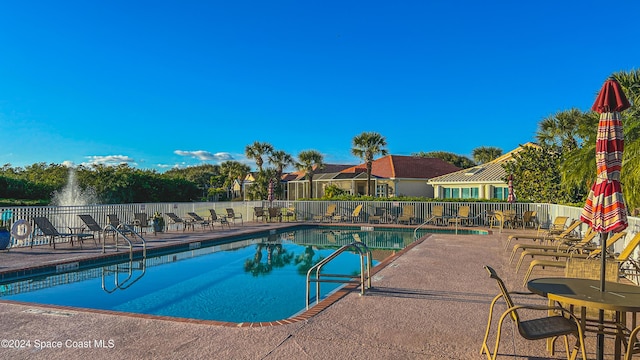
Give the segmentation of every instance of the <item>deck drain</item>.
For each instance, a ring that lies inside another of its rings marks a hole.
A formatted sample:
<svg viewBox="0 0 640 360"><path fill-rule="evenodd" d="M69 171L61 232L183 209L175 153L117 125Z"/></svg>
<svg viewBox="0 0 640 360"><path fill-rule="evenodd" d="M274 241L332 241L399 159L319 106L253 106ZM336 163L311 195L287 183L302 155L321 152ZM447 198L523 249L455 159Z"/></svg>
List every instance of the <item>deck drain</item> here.
<svg viewBox="0 0 640 360"><path fill-rule="evenodd" d="M60 311L54 310L31 309L30 309L28 309L24 311L25 313L38 314L54 316L58 316L69 317L75 315L74 313Z"/></svg>
<svg viewBox="0 0 640 360"><path fill-rule="evenodd" d="M381 281L384 277L385 276L379 275L374 275L372 278L373 281Z"/></svg>

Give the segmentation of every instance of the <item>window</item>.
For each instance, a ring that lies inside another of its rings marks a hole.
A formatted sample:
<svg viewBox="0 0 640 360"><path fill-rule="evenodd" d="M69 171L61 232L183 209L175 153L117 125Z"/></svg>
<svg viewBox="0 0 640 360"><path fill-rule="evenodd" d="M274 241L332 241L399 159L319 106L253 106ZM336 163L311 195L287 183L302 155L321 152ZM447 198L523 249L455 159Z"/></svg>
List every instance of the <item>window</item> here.
<svg viewBox="0 0 640 360"><path fill-rule="evenodd" d="M388 185L386 184L380 184L376 185L376 192L375 196L378 197L388 197Z"/></svg>
<svg viewBox="0 0 640 360"><path fill-rule="evenodd" d="M463 188L461 189L462 193L462 197L463 199L467 199L471 198L476 199L479 197L479 189L477 188Z"/></svg>
<svg viewBox="0 0 640 360"><path fill-rule="evenodd" d="M495 187L493 193L493 198L495 198L501 200L507 199L508 195L508 188L504 187Z"/></svg>

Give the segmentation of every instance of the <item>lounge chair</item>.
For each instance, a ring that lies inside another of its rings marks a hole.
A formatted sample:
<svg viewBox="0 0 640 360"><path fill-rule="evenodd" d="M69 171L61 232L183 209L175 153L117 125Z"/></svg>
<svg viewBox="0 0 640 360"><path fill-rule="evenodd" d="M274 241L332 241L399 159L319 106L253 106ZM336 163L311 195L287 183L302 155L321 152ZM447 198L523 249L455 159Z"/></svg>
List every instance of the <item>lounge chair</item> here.
<svg viewBox="0 0 640 360"><path fill-rule="evenodd" d="M397 219L397 223L406 223L409 225L413 224L413 223L415 219L415 215L414 206L412 205L405 205L402 209L402 213L399 215Z"/></svg>
<svg viewBox="0 0 640 360"><path fill-rule="evenodd" d="M156 232L152 222L149 222L149 218L147 214L145 213L134 213L134 221L133 223L134 229L138 227L140 234L143 234L145 228L153 228L154 235L156 235Z"/></svg>
<svg viewBox="0 0 640 360"><path fill-rule="evenodd" d="M434 225L444 225L446 219L444 213L444 206L442 205L433 205L431 209L431 212L425 216L425 221L426 223L430 223Z"/></svg>
<svg viewBox="0 0 640 360"><path fill-rule="evenodd" d="M464 224L468 225L472 221L472 217L470 217L470 206L461 206L458 208L458 212L456 216L448 219L448 222L449 226L454 225L464 225Z"/></svg>
<svg viewBox="0 0 640 360"><path fill-rule="evenodd" d="M283 218L287 220L285 221L296 221L296 214L295 209L294 207L290 207L288 208L283 208Z"/></svg>
<svg viewBox="0 0 640 360"><path fill-rule="evenodd" d="M558 236L562 236L566 237L574 233L577 228L581 223L581 222L577 220L573 220L569 226L565 228L565 224L567 219L566 217L557 218L558 224L562 223L562 231L556 231L561 226L556 227L552 226L548 230L544 231L538 230L537 234L516 234L508 236L507 240L504 246L506 251L512 240L525 239L538 240L543 242L547 240L552 240Z"/></svg>
<svg viewBox="0 0 640 360"><path fill-rule="evenodd" d="M80 243L82 249L82 244L85 239L90 237L94 239L95 243L95 236L91 233L60 233L53 225L48 218L44 217L34 217L33 219L35 224L40 230L44 236L49 238L49 244L53 246L54 250L56 245L55 238L69 238L72 246L73 246L73 238L76 237ZM33 242L31 242L31 247L33 247ZM96 241L96 246L98 245Z"/></svg>
<svg viewBox="0 0 640 360"><path fill-rule="evenodd" d="M266 215L267 215L265 212L264 207L254 207L253 220L255 223L256 219L260 219L263 221L267 220L266 219Z"/></svg>
<svg viewBox="0 0 640 360"><path fill-rule="evenodd" d="M530 228L534 229L538 227L537 220L537 213L538 212L529 210L530 211L525 211L522 215L522 217L517 219L515 224L517 227L522 226L523 229Z"/></svg>
<svg viewBox="0 0 640 360"><path fill-rule="evenodd" d="M514 239L521 239L525 238L527 239L544 241L544 243L523 243L514 245L510 259L511 264L516 254L519 249L525 250L526 249L538 249L545 250L554 249L558 250L563 245L570 245L573 243L582 241L585 237L578 237L576 233L577 228L583 223L577 220L576 219L570 226L561 233L550 238L546 238L544 234L541 238L537 235L526 236L520 236ZM509 236L507 243L513 238Z"/></svg>
<svg viewBox="0 0 640 360"><path fill-rule="evenodd" d="M79 217L83 222L89 231L91 231L94 235L95 237L96 232L98 235L98 240L100 240L100 236L105 233L105 231L95 220L91 215L86 214L77 215L79 216Z"/></svg>
<svg viewBox="0 0 640 360"><path fill-rule="evenodd" d="M282 213L281 208L277 207L272 207L268 208L268 220L269 222L276 221L281 222L282 220Z"/></svg>
<svg viewBox="0 0 640 360"><path fill-rule="evenodd" d="M567 359L574 359L579 350L582 354L582 359L587 360L585 348L583 330L576 316L569 311L559 306L548 306L516 305L511 298L512 293L508 291L502 279L498 276L493 268L485 266L491 278L497 281L500 292L493 299L490 306L487 326L481 349L481 354L486 354L488 360L495 360L498 354L503 323L508 318L514 321L520 335L527 340L549 339L552 347L556 338L560 336L564 336ZM487 343L493 320L493 312L497 301L501 298L505 301L507 310L499 317L495 344L492 354ZM521 320L520 309L525 310L522 314L529 315L536 311L544 311L545 317ZM569 342L568 335L573 335L576 339L572 352L569 352ZM512 294L525 295L535 295L532 293L515 292ZM556 315L547 315L553 312Z"/></svg>
<svg viewBox="0 0 640 360"><path fill-rule="evenodd" d="M385 209L381 207L375 207L374 212L374 214L369 216L368 218L368 222L371 223L381 223L385 214Z"/></svg>
<svg viewBox="0 0 640 360"><path fill-rule="evenodd" d="M187 227L192 226L188 224L188 222L183 219L179 217L174 213L165 213L169 219L169 225L173 224L174 226L175 224L177 229L180 224L182 224L183 229L181 230L185 231Z"/></svg>
<svg viewBox="0 0 640 360"><path fill-rule="evenodd" d="M490 214L489 221L489 228L499 228L501 233L505 225L506 221L506 217L503 211L494 211L494 212Z"/></svg>
<svg viewBox="0 0 640 360"><path fill-rule="evenodd" d="M187 214L190 218L190 225L192 226L197 225L201 226L203 230L207 227L208 227L213 230L213 226L210 221L203 218L201 216L194 212L187 212Z"/></svg>
<svg viewBox="0 0 640 360"><path fill-rule="evenodd" d="M242 214L237 214L235 213L233 208L226 208L227 216L226 214L227 221L231 220L234 224L235 226L236 220L237 219L239 219L241 223L241 227L243 225L243 221Z"/></svg>
<svg viewBox="0 0 640 360"><path fill-rule="evenodd" d="M566 223L569 219L569 217L565 216L557 216L549 227L548 232L550 234L558 234L562 232L567 227Z"/></svg>
<svg viewBox="0 0 640 360"><path fill-rule="evenodd" d="M107 232L112 232L114 237L115 237L115 230L119 231L121 233L126 234L124 235L134 232L134 231L131 225L123 222L121 221L120 220L116 214L109 214L107 215L108 223L114 230L107 229Z"/></svg>
<svg viewBox="0 0 640 360"><path fill-rule="evenodd" d="M598 233L597 232L589 231L585 235L580 241L573 245L565 247L560 247L556 249L526 249L521 252L519 260L516 266L516 273L518 272L525 258L529 255L531 258L542 257L555 257L556 259L561 258L574 257L585 258L589 256L589 252L598 248L589 245Z"/></svg>
<svg viewBox="0 0 640 360"><path fill-rule="evenodd" d="M533 271L537 267L543 267L566 268L566 259L573 258L595 259L596 257L601 256L601 248L599 247L586 254L582 253L575 254L571 253L562 253L548 254L558 259L563 258L565 261L541 259L536 259L532 260L523 281L523 285L525 287ZM607 248L611 246L620 239L625 237L626 233L622 232L615 234L607 239L605 246ZM636 243L634 247L630 250L633 251L638 244ZM614 260L619 262L619 256Z"/></svg>
<svg viewBox="0 0 640 360"><path fill-rule="evenodd" d="M210 220L213 225L216 222L220 223L220 224L222 228L226 224L229 229L230 227L230 225L226 218L227 217L218 217L216 212L215 209L209 209L210 215Z"/></svg>
<svg viewBox="0 0 640 360"><path fill-rule="evenodd" d="M349 216L349 221L353 223L358 222L361 220L363 204L358 204L360 205L357 205Z"/></svg>
<svg viewBox="0 0 640 360"><path fill-rule="evenodd" d="M332 222L336 213L337 205L335 204L329 204L324 214L322 215L317 215L313 217L314 221L321 222L327 220L330 222Z"/></svg>

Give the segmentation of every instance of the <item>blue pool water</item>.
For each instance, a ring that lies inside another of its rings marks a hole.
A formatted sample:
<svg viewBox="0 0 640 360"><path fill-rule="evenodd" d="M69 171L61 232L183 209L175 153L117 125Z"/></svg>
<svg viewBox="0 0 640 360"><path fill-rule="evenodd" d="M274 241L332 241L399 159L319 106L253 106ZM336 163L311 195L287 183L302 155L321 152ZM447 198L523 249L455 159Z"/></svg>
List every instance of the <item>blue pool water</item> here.
<svg viewBox="0 0 640 360"><path fill-rule="evenodd" d="M200 248L198 244L192 244L193 250L161 255L133 261L38 277L0 285L0 299L46 304L186 318L235 322L265 322L288 318L304 309L306 305L306 273L311 266L332 253L340 246L357 240L364 241L379 257L384 257L414 241L413 232L405 230L365 231L358 229L301 228L289 231ZM343 274L358 274L360 269L360 256L346 251L326 266L322 273ZM321 298L336 290L341 284L323 283Z"/></svg>

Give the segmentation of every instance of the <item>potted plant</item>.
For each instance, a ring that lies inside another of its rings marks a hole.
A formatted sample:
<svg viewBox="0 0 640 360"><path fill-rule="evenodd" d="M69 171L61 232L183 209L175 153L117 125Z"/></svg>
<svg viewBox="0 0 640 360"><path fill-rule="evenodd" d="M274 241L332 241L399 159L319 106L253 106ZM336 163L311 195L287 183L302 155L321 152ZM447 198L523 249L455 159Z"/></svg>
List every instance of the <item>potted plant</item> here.
<svg viewBox="0 0 640 360"><path fill-rule="evenodd" d="M165 221L161 214L161 213L156 211L152 216L153 226L155 232L163 232L164 227L165 225Z"/></svg>

